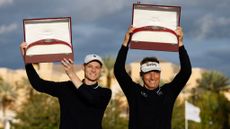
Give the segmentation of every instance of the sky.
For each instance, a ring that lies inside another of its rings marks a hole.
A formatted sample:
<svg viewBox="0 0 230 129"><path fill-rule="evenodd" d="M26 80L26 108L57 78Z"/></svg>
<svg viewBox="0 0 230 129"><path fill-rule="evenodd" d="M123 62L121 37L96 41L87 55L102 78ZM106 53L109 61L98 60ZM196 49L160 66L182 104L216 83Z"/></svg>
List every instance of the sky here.
<svg viewBox="0 0 230 129"><path fill-rule="evenodd" d="M94 53L104 57L112 56L116 58L117 53L120 48L126 32L132 20L132 4L138 2L135 0L0 0L0 67L4 67L14 69L20 69L25 67L18 47L23 40L23 19L58 17L72 17L72 39L76 64L82 64L86 54ZM184 35L184 45L188 52L193 67L198 67L206 69L219 71L230 77L230 24L230 1L228 0L144 0L140 0L140 3L147 4L173 5L182 7L181 16L181 26L183 27ZM128 55L127 63L135 61L139 61L146 56L155 56L162 60L164 60L179 64L178 52L170 52L160 51L144 50L130 49Z"/></svg>

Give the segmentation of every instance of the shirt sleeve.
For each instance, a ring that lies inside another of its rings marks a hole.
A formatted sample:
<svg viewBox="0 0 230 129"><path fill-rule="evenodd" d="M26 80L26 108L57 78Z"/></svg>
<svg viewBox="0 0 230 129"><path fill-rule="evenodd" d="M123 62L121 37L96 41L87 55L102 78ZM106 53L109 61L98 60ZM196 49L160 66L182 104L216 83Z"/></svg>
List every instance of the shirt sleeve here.
<svg viewBox="0 0 230 129"><path fill-rule="evenodd" d="M165 85L169 85L167 86L166 86L169 90L169 91L172 96L172 97L176 99L176 98L179 94L186 84L190 77L192 72L190 60L187 52L185 48L183 47L185 46L181 46L179 49L179 53L180 65L181 67L179 72L178 73L172 81L171 83Z"/></svg>
<svg viewBox="0 0 230 129"><path fill-rule="evenodd" d="M128 100L131 99L136 90L134 89L138 89L134 86L136 86L136 83L132 81L131 77L130 77L126 71L125 66L125 64L127 56L128 51L128 47L122 46L119 51L115 62L114 69L114 74L120 86L124 93L127 97Z"/></svg>
<svg viewBox="0 0 230 129"><path fill-rule="evenodd" d="M93 89L93 88L89 86L85 86L83 83L83 85L79 87L78 92L78 93L83 100L90 105L95 106L93 107L98 107L102 108L100 107L106 108L106 107L108 104L111 97L111 93L112 93L110 89L105 88L101 88Z"/></svg>
<svg viewBox="0 0 230 129"><path fill-rule="evenodd" d="M71 83L70 81L62 82L58 82L48 81L41 78L40 77L37 73L32 64L26 64L25 67L28 78L32 86L36 91L49 94L50 95L57 97L59 96L63 88L68 85L72 85L69 83Z"/></svg>

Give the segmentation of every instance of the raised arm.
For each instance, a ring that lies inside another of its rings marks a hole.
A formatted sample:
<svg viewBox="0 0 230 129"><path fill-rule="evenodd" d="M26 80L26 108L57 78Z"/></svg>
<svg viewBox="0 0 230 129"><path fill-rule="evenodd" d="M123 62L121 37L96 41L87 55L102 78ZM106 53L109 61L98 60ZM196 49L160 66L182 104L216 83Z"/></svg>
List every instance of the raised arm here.
<svg viewBox="0 0 230 129"><path fill-rule="evenodd" d="M72 82L58 82L58 83L56 82L48 81L41 78L40 77L34 68L32 64L25 64L25 67L28 78L33 88L38 91L41 92L49 94L53 96L58 96L59 92L63 91L62 90L61 88L70 83ZM27 45L24 41L22 44L21 42L20 48L22 56L24 56L26 47L27 47Z"/></svg>
<svg viewBox="0 0 230 129"><path fill-rule="evenodd" d="M169 89L170 88L175 98L177 96L186 84L189 79L192 72L192 69L189 57L187 52L183 44L183 32L181 27L178 27L176 31L177 34L179 38L179 53L180 67L181 65L180 69L179 73L178 73L170 84L170 85Z"/></svg>
<svg viewBox="0 0 230 129"><path fill-rule="evenodd" d="M115 62L114 69L114 74L118 82L126 96L130 96L130 94L131 94L134 87L133 88L133 83L134 83L131 78L128 74L125 69L125 64L127 56L128 51L128 47L132 32L134 30L131 26L125 35L125 37L121 47L119 51Z"/></svg>

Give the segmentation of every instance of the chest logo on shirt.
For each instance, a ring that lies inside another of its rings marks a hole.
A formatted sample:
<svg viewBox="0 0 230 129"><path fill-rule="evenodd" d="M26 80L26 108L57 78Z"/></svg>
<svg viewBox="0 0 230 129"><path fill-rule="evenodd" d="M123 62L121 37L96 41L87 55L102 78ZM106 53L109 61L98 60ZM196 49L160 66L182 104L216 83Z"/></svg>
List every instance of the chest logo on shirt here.
<svg viewBox="0 0 230 129"><path fill-rule="evenodd" d="M141 90L141 95L146 98L148 97L148 94L142 91Z"/></svg>
<svg viewBox="0 0 230 129"><path fill-rule="evenodd" d="M139 92L142 94L140 95L146 98L150 97L149 96L148 93L147 93L143 91ZM162 96L163 94L163 93L160 89L154 92L159 96Z"/></svg>
<svg viewBox="0 0 230 129"><path fill-rule="evenodd" d="M159 96L163 95L163 93L160 88L156 91L157 96L158 95Z"/></svg>

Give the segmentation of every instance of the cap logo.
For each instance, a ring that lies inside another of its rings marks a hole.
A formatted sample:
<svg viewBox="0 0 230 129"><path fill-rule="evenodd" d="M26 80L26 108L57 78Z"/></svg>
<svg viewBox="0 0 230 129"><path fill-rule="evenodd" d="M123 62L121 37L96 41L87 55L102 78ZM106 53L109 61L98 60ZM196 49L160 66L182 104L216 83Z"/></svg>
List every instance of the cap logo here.
<svg viewBox="0 0 230 129"><path fill-rule="evenodd" d="M154 64L152 63L151 63L147 63L146 66L156 66L155 62Z"/></svg>
<svg viewBox="0 0 230 129"><path fill-rule="evenodd" d="M161 71L159 63L155 62L148 62L143 64L142 64L140 68L141 72L147 73L145 72L155 71L153 70L157 71Z"/></svg>

